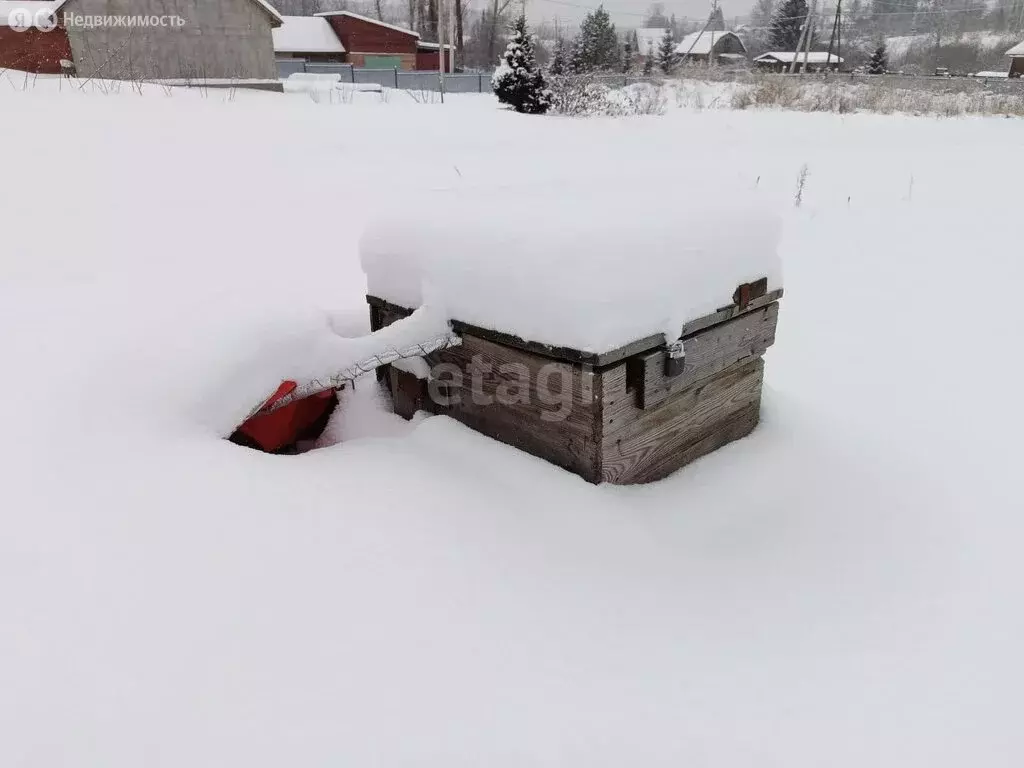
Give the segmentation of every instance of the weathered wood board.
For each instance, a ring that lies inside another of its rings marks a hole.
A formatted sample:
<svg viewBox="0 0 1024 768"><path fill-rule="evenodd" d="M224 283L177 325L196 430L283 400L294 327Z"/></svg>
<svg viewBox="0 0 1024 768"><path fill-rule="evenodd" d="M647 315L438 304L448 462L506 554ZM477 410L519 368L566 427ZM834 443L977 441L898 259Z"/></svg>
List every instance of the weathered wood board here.
<svg viewBox="0 0 1024 768"><path fill-rule="evenodd" d="M504 343L509 337L488 332L478 336L470 326L459 324L462 345L427 356L433 374L429 382L387 365L378 376L390 387L396 412L409 419L417 409L450 416L491 437L549 461L595 483L644 483L664 478L691 461L749 433L758 424L764 367L762 356L775 338L781 291L752 296L745 291L746 308L724 308L706 317L716 321L688 325L683 341L685 357L680 373L670 376L666 369L667 350L662 342L656 349L645 348L647 339L627 347L600 366L552 357L552 347L533 349L529 343ZM409 314L409 310L370 297L372 329L379 329Z"/></svg>
<svg viewBox="0 0 1024 768"><path fill-rule="evenodd" d="M685 357L682 371L674 376L666 374L667 352L663 349L637 355L630 359L630 379L638 385L642 406L646 408L654 407L673 394L720 372L736 363L763 355L775 340L779 306L776 302L705 329L683 339Z"/></svg>
<svg viewBox="0 0 1024 768"><path fill-rule="evenodd" d="M730 367L666 398L661 407L645 409L630 398L626 388L626 376L623 370L607 371L602 377L602 393L604 404L601 455L601 477L603 481L620 484L648 482L664 478L682 466L701 456L749 433L757 425L763 377L763 359L757 358Z"/></svg>
<svg viewBox="0 0 1024 768"><path fill-rule="evenodd" d="M546 459L594 482L599 480L597 467L599 410L593 372L578 365L554 362L544 357L464 334L462 345L430 355L429 360L437 374L434 396L428 397L433 413L448 415L494 438ZM448 384L456 371L461 372L460 381Z"/></svg>

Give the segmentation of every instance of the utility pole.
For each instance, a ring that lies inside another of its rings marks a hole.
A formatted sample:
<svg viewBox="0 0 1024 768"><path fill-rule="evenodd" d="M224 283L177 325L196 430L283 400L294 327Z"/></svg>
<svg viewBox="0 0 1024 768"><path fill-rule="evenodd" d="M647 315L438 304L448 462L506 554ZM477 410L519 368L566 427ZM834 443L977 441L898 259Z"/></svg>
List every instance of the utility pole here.
<svg viewBox="0 0 1024 768"><path fill-rule="evenodd" d="M841 10L841 0L838 0L828 50L826 61L826 73L829 69L831 64L831 59L833 51L833 46L836 39L837 33L839 26Z"/></svg>
<svg viewBox="0 0 1024 768"><path fill-rule="evenodd" d="M439 61L439 82L441 103L444 104L445 86L445 29L446 25L445 6L444 0L437 0L438 7L437 11L438 21L438 41L439 47L438 51Z"/></svg>
<svg viewBox="0 0 1024 768"><path fill-rule="evenodd" d="M837 73L840 69L841 65L841 35L842 21L841 0L839 0L837 7L838 18L837 31Z"/></svg>
<svg viewBox="0 0 1024 768"><path fill-rule="evenodd" d="M806 74L808 70L809 51L813 37L813 29L815 13L816 12L817 0L813 0L808 15L808 28L805 37L804 60L801 75Z"/></svg>
<svg viewBox="0 0 1024 768"><path fill-rule="evenodd" d="M801 34L799 38L789 70L789 74L794 74L797 68L799 53L804 44L804 41L808 34L811 21L812 10L809 6L808 12L801 30Z"/></svg>
<svg viewBox="0 0 1024 768"><path fill-rule="evenodd" d="M696 37L693 42L683 56L679 63L680 67L684 65L690 53L700 40L703 35L710 25L711 21L711 16L709 16L704 26ZM713 43L710 50L709 48L709 62L712 57L711 54L711 50L713 50ZM714 40L714 33L712 33L712 44Z"/></svg>

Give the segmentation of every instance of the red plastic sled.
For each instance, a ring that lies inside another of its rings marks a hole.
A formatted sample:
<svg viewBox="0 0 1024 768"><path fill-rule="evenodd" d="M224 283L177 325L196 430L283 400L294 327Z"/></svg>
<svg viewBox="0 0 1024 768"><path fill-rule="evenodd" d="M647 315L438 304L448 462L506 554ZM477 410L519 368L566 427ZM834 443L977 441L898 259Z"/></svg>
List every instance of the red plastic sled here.
<svg viewBox="0 0 1024 768"><path fill-rule="evenodd" d="M295 381L285 381L263 405L259 411L236 429L229 439L237 444L271 453L293 453L298 451L298 442L314 440L321 435L338 402L335 390L328 390L295 401L275 410L270 410L274 404L294 391L298 386Z"/></svg>

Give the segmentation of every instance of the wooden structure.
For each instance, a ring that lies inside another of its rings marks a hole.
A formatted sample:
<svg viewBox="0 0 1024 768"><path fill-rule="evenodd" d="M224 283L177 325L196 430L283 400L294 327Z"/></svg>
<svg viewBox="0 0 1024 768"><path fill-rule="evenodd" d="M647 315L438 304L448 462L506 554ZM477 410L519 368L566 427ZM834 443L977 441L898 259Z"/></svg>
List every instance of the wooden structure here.
<svg viewBox="0 0 1024 768"><path fill-rule="evenodd" d="M1021 42L1006 52L1006 55L1010 57L1010 64L1008 74L1009 78L1019 78L1024 76L1024 42Z"/></svg>
<svg viewBox="0 0 1024 768"><path fill-rule="evenodd" d="M438 71L440 64L440 51L441 47L439 43L434 43L421 41L417 43L416 64L416 69L420 71ZM454 46L445 43L445 70L450 73L455 71L454 52Z"/></svg>
<svg viewBox="0 0 1024 768"><path fill-rule="evenodd" d="M347 63L359 68L398 70L437 71L440 63L440 43L422 41L418 32L347 11L328 11L309 17L285 16L283 25L274 32L274 48L276 57L281 60L296 59L314 63ZM454 61L454 46L445 44L446 70L453 71Z"/></svg>
<svg viewBox="0 0 1024 768"><path fill-rule="evenodd" d="M323 17L284 16L282 25L272 31L275 57L279 59L301 59L305 61L317 63L344 63L346 59L346 50L331 24Z"/></svg>
<svg viewBox="0 0 1024 768"><path fill-rule="evenodd" d="M685 57L685 63L708 63L721 64L746 62L747 58L747 50L741 39L732 31L705 31L690 34L684 37L674 49L677 56Z"/></svg>
<svg viewBox="0 0 1024 768"><path fill-rule="evenodd" d="M37 3L24 3L25 9L16 4L18 9L8 14L7 10L0 13L0 71L15 70L43 74L61 74L63 70L61 61L72 60L72 52L67 30L60 22L53 28L44 30L35 26L36 13L44 4Z"/></svg>
<svg viewBox="0 0 1024 768"><path fill-rule="evenodd" d="M416 70L420 35L414 31L383 22L348 11L331 11L316 14L320 17L326 18L346 52L344 60L356 67L382 69Z"/></svg>
<svg viewBox="0 0 1024 768"><path fill-rule="evenodd" d="M462 337L461 345L428 355L430 376L422 379L424 366L379 367L378 376L391 390L396 412L409 419L418 410L448 415L478 431L554 463L594 483L632 484L662 479L689 462L751 432L759 421L764 352L774 343L781 290L768 291L767 278L739 286L730 302L711 314L686 322L676 343L667 346L660 334L599 354L554 347L454 321L451 329ZM372 330L380 329L409 314L411 310L368 295Z"/></svg>
<svg viewBox="0 0 1024 768"><path fill-rule="evenodd" d="M796 62L795 72L802 72L806 59L807 72L839 71L845 60L835 54L831 54L827 52L811 51L808 52L769 52L756 57L753 61L756 68L762 71L769 71L777 73L784 73L789 72L795 56Z"/></svg>

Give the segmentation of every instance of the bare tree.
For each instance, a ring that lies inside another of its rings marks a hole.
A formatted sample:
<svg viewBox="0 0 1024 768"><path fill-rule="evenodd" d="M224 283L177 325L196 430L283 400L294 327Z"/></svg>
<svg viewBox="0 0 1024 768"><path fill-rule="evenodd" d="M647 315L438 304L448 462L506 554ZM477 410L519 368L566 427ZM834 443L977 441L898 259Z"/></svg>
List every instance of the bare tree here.
<svg viewBox="0 0 1024 768"><path fill-rule="evenodd" d="M491 7L488 22L486 55L487 53L487 61L493 64L497 55L497 45L499 25L503 23L504 16L512 0L491 0Z"/></svg>
<svg viewBox="0 0 1024 768"><path fill-rule="evenodd" d="M455 46L457 62L458 66L462 67L464 56L464 5L463 0L454 0L455 24Z"/></svg>

